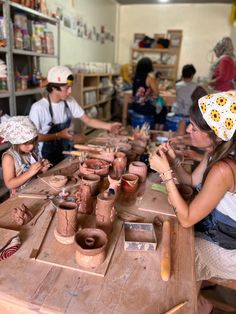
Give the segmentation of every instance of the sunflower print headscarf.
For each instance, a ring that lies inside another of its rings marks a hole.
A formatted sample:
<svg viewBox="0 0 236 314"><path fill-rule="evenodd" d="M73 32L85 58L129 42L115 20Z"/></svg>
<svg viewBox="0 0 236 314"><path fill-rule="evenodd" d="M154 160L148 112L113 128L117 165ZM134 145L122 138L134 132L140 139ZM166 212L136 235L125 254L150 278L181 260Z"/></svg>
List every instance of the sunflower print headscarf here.
<svg viewBox="0 0 236 314"><path fill-rule="evenodd" d="M199 99L198 104L204 119L212 130L214 131L216 135L224 141L229 141L233 136L235 132L236 128L236 91L230 91L226 92L222 92L220 93L207 95Z"/></svg>

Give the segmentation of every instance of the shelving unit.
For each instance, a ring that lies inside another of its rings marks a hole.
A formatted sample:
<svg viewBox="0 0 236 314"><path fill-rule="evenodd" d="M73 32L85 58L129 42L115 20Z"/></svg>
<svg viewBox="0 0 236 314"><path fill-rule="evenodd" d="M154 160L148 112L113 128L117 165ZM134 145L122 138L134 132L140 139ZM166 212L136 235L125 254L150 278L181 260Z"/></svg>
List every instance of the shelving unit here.
<svg viewBox="0 0 236 314"><path fill-rule="evenodd" d="M32 9L8 0L0 0L0 8L1 14L4 18L6 37L6 47L0 48L0 59L2 59L6 62L8 75L7 78L8 91L0 91L0 109L10 115L28 114L30 107L42 93L42 89L38 87L35 87L23 89L17 89L15 78L16 69L27 73L27 75L32 76L33 66L34 64L39 72L40 70L40 58L54 58L56 64L60 64L60 24L59 20L52 18ZM16 49L14 45L14 14L23 14L27 16L28 21L34 21L44 23L47 25L51 25L55 30L55 36L54 40L55 54L41 53L29 50Z"/></svg>
<svg viewBox="0 0 236 314"><path fill-rule="evenodd" d="M145 57L149 57L153 62L154 68L162 73L162 78L169 81L173 83L176 81L178 72L179 58L181 49L182 39L182 30L168 30L166 35L155 34L155 38L157 39L165 36L167 40L168 38L170 43L168 48L132 48L132 52L131 61L133 67L133 71L135 71L136 64L141 58Z"/></svg>
<svg viewBox="0 0 236 314"><path fill-rule="evenodd" d="M96 73L90 74L83 73L79 73L74 76L74 82L72 90L72 95L80 105L85 111L88 116L99 119L105 121L109 121L111 118L111 102L112 98L109 91L112 86L112 80L113 74L100 74ZM93 129L81 124L80 125L79 131L86 134L90 133Z"/></svg>

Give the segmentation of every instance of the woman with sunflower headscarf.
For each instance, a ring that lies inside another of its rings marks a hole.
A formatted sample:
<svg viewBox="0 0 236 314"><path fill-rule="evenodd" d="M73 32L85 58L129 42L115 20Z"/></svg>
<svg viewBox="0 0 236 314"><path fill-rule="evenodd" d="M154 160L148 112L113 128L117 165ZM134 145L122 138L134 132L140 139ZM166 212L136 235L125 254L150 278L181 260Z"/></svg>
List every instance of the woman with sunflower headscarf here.
<svg viewBox="0 0 236 314"><path fill-rule="evenodd" d="M159 146L158 151L150 156L150 167L158 172L166 188L169 200L175 211L177 219L182 226L187 228L195 225L196 273L198 281L205 280L215 277L227 279L236 279L236 153L236 92L223 92L221 93L206 95L199 99L198 104L193 104L190 110L190 123L187 129L193 146L203 149L205 152L203 159L195 170L190 174L184 170L174 150L168 142ZM197 195L190 201L186 202L179 192L176 183L176 179L181 183L190 185L198 191Z"/></svg>

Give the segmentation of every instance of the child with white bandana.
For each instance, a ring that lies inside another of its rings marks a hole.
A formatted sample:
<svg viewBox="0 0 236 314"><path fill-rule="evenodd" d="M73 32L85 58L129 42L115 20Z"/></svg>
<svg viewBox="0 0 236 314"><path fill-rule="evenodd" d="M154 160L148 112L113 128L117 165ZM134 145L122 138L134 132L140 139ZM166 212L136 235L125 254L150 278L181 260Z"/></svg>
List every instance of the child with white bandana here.
<svg viewBox="0 0 236 314"><path fill-rule="evenodd" d="M4 138L4 140L9 142L13 145L2 155L2 162L3 176L5 184L7 188L11 189L11 195L14 195L18 191L24 188L34 177L38 172L46 171L50 166L49 160L40 160L39 156L34 150L37 144L38 131L32 121L26 116L17 116L8 119L8 120L0 124L0 136Z"/></svg>
<svg viewBox="0 0 236 314"><path fill-rule="evenodd" d="M205 154L203 159L195 170L190 174L185 172L178 159L174 150L169 143L165 143L160 146L157 153L150 156L150 166L159 173L168 193L168 198L174 209L179 223L184 227L188 228L195 225L196 276L198 281L205 280L215 277L226 279L236 279L236 157L235 153L236 147L236 91L207 95L199 99L198 104L192 106L190 112L190 123L187 129L191 139L192 145L205 150ZM189 203L185 202L177 188L174 179L174 174L179 182L191 185L199 191L196 197Z"/></svg>

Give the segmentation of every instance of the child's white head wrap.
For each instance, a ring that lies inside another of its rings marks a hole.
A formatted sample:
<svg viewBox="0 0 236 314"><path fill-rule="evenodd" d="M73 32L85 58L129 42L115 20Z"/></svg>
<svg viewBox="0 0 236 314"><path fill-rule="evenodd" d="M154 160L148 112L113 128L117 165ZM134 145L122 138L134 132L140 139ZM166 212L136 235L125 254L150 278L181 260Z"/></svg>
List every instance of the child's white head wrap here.
<svg viewBox="0 0 236 314"><path fill-rule="evenodd" d="M3 137L5 142L8 141L12 144L23 144L31 140L36 137L37 137L38 133L36 127L32 121L30 120L28 116L16 116L10 118L6 121L0 124L0 136Z"/></svg>

